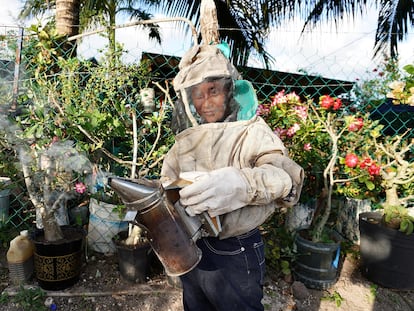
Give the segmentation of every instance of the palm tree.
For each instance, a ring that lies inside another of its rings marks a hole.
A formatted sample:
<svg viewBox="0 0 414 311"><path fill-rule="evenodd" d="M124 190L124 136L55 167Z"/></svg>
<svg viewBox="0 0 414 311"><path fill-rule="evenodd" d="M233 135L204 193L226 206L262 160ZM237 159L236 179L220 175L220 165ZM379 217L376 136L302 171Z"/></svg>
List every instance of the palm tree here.
<svg viewBox="0 0 414 311"><path fill-rule="evenodd" d="M219 30L221 38L229 43L232 53L232 62L238 65L246 65L250 55L255 50L262 59L263 64L267 67L275 60L265 49L265 41L271 25L272 16L279 1L244 1L236 0L228 1L214 0L217 10L217 16L219 24ZM198 29L200 26L200 12L201 0L165 1L161 0L159 10L169 16L183 16L193 21ZM272 20L278 22L278 18Z"/></svg>
<svg viewBox="0 0 414 311"><path fill-rule="evenodd" d="M57 32L62 35L69 37L79 34L80 31L94 25L104 25L108 27L108 36L110 53L115 51L115 28L115 16L120 13L127 14L132 18L143 20L151 19L152 15L145 11L139 8L134 8L134 5L157 5L158 0L135 1L131 0L52 0L48 1L36 0L26 0L22 10L19 15L22 19L41 15L53 9L56 11L55 18ZM151 24L147 24L142 27L149 29L149 38L157 40L160 44L161 40L157 25Z"/></svg>
<svg viewBox="0 0 414 311"><path fill-rule="evenodd" d="M70 37L79 33L79 20L80 0L56 0L56 28L57 34ZM67 41L65 40L63 48L67 57L72 57L76 55L76 41Z"/></svg>
<svg viewBox="0 0 414 311"><path fill-rule="evenodd" d="M56 27L57 33L63 35L72 36L78 34L79 22L80 0L56 0Z"/></svg>
<svg viewBox="0 0 414 311"><path fill-rule="evenodd" d="M378 8L378 20L374 46L374 57L384 53L393 58L398 57L398 41L405 40L410 27L409 25L414 26L414 0L408 0L344 0L340 1L336 0L318 0L320 1L310 2L312 4L304 11L306 18L303 29L314 26L325 18L329 20L334 21L337 25L337 18L342 19L346 16L354 16L358 14L363 15L365 9L370 5L372 5ZM301 4L299 0L295 5Z"/></svg>
<svg viewBox="0 0 414 311"><path fill-rule="evenodd" d="M108 28L109 49L110 53L115 51L115 46L116 42L115 37L115 29L112 27L116 25L116 14L124 14L130 16L131 19L135 18L139 20L147 20L152 18L152 15L140 8L135 8L135 6L146 5L144 6L153 5L157 5L159 1L157 0L138 1L128 0L84 0L84 7L82 11L82 18L87 21L84 25L98 24L102 23L102 16L104 20L103 22ZM154 39L159 43L161 43L161 39L159 31L159 26L154 24L147 24L143 26L149 30L149 38Z"/></svg>
<svg viewBox="0 0 414 311"><path fill-rule="evenodd" d="M378 8L378 23L374 45L374 57L384 52L392 57L398 56L398 42L404 40L409 30L409 25L414 26L414 1L410 0L319 0L315 1L287 0L262 0L258 1L236 0L214 0L216 5L221 37L228 41L232 49L233 62L240 65L245 65L251 52L256 51L262 58L263 62L267 67L274 59L265 51L265 40L270 28L274 26L279 26L284 21L298 14L305 18L304 28L313 27L325 19L336 24L338 19L350 16L363 15L366 9L372 5ZM149 8L153 7L169 16L182 16L191 19L199 28L200 10L201 0L183 0L179 1L157 0L136 1L130 0L121 1L111 0L104 1L90 0L81 0L81 11L88 7L93 8L102 13L110 8L104 6L111 2L127 5L123 8L131 9L135 5ZM33 3L24 7L34 15L38 8L49 8L54 5L54 0L47 1L35 0L26 0L26 4ZM119 5L117 13L123 11ZM86 3L96 3L90 7ZM29 9L32 4L34 5L33 11Z"/></svg>
<svg viewBox="0 0 414 311"><path fill-rule="evenodd" d="M236 59L236 64L245 64L251 51L256 50L262 57L266 64L273 59L264 51L264 40L271 26L279 26L284 21L298 14L305 19L303 30L313 27L325 19L336 24L345 17L354 17L359 14L363 16L365 10L372 5L378 8L378 23L374 45L374 57L384 53L394 58L398 56L398 41L404 40L409 30L409 25L414 26L414 0L318 0L312 1L290 0L281 1L277 0L246 1L240 0L215 0L221 35L230 41L232 48L240 53ZM198 26L201 0L183 0L179 1L162 1L162 8L166 14L184 16L193 20Z"/></svg>

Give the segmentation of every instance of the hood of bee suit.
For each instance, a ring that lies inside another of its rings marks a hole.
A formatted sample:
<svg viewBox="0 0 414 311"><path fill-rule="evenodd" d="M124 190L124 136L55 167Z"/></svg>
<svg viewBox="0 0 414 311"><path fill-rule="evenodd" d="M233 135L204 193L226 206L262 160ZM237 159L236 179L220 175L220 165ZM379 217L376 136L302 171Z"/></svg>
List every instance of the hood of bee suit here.
<svg viewBox="0 0 414 311"><path fill-rule="evenodd" d="M202 82L208 78L230 78L233 82L233 97L239 105L239 110L237 119L244 119L254 117L257 107L257 98L251 83L245 80L241 80L241 76L229 59L230 50L225 42L217 45L197 45L190 49L182 58L179 65L179 72L173 81L173 85L178 98L178 105L182 105L182 107L177 107L178 113L185 113L190 122L189 126L196 126L200 123L197 120L197 115L191 101L191 87L196 85ZM248 108L243 104L249 102Z"/></svg>

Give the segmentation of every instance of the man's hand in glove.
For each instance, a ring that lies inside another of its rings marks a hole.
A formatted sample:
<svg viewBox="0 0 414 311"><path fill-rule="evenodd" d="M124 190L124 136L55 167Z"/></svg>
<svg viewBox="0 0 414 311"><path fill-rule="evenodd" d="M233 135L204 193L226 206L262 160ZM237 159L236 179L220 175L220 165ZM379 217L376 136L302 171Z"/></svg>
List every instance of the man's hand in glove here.
<svg viewBox="0 0 414 311"><path fill-rule="evenodd" d="M180 174L180 178L189 180L194 182L180 190L180 201L183 206L186 206L187 213L191 216L207 211L211 217L214 217L240 208L248 204L250 200L249 185L240 170L233 167L226 167L208 172L188 172Z"/></svg>

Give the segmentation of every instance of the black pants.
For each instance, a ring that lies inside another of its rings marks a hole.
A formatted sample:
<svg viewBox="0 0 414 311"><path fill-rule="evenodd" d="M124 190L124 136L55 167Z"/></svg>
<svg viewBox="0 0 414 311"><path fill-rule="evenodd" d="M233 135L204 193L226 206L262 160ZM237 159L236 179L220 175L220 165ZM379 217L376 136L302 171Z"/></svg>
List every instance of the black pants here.
<svg viewBox="0 0 414 311"><path fill-rule="evenodd" d="M263 281L265 269L264 250L264 245L259 231L256 229L242 235L222 240L215 238L204 238L197 241L197 244L202 251L202 259L196 268L181 277L183 292L184 310L188 311L219 310L227 311L258 310L264 310L261 301L263 297Z"/></svg>

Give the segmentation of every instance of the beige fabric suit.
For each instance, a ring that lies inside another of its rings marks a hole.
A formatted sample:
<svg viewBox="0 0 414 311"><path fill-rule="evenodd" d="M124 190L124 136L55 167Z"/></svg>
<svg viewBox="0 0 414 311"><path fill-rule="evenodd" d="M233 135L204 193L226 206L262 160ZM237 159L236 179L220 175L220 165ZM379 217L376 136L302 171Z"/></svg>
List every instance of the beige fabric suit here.
<svg viewBox="0 0 414 311"><path fill-rule="evenodd" d="M182 172L201 171L207 172L224 167L232 166L240 169L249 186L249 192L250 204L237 210L226 210L226 205L220 209L222 226L222 231L218 237L221 239L242 234L251 230L262 224L278 207L294 205L299 198L303 177L303 169L287 157L287 152L281 141L260 117L254 117L250 120L242 121L204 124L184 130L176 136L176 142L165 158L161 175L162 184L166 185L177 179Z"/></svg>

